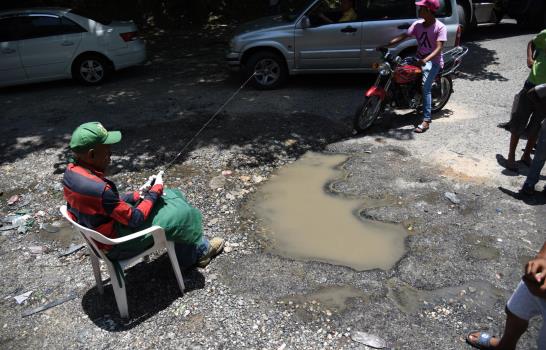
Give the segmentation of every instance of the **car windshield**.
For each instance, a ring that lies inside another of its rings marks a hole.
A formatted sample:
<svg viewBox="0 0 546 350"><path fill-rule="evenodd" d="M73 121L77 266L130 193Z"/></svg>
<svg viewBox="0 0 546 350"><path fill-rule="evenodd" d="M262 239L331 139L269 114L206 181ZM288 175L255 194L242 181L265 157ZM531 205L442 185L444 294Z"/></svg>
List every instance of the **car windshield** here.
<svg viewBox="0 0 546 350"><path fill-rule="evenodd" d="M291 21L295 20L304 10L312 4L316 0L289 0L282 4L283 17L288 20Z"/></svg>

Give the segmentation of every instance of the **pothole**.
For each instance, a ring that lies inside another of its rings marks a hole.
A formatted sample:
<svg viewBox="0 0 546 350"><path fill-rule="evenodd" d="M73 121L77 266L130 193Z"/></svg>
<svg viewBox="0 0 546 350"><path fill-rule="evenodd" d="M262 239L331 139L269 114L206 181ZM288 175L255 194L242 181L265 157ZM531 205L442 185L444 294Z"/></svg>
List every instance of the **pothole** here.
<svg viewBox="0 0 546 350"><path fill-rule="evenodd" d="M268 248L275 254L300 260L311 260L346 266L359 271L377 268L385 270L390 269L402 256L405 252L404 240L407 234L402 225L384 223L358 218L359 208L373 206L378 203L366 203L364 199L350 199L328 193L326 189L329 182L342 176L338 166L347 160L346 155L329 155L310 152L306 154L294 163L279 170L276 176L261 188L257 197L256 212L270 228L268 240L271 244Z"/></svg>

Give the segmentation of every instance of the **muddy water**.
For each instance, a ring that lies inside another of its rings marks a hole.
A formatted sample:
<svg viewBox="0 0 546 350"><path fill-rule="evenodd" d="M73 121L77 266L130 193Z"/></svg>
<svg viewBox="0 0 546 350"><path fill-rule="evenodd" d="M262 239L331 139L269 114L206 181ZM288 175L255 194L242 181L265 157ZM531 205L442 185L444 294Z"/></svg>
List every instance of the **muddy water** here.
<svg viewBox="0 0 546 350"><path fill-rule="evenodd" d="M342 312L347 308L347 304L349 300L354 298L365 299L368 297L360 290L350 286L331 286L319 290L310 294L293 296L282 299L286 302L292 301L298 304L313 303L317 303L332 311Z"/></svg>
<svg viewBox="0 0 546 350"><path fill-rule="evenodd" d="M65 247L69 247L71 243L80 243L84 241L80 236L73 228L68 222L63 221L59 221L52 224L47 224L42 227L38 233L38 238L43 241L48 242L53 242L60 246Z"/></svg>
<svg viewBox="0 0 546 350"><path fill-rule="evenodd" d="M404 240L406 233L402 226L360 219L355 215L361 207L368 205L360 200L351 200L328 194L325 189L330 181L342 177L342 171L335 167L347 160L346 156L308 153L295 163L280 170L261 190L261 199L257 204L257 212L271 227L272 252L284 256L304 260L313 260L351 267L356 270L366 270L375 268L390 269L405 252Z"/></svg>

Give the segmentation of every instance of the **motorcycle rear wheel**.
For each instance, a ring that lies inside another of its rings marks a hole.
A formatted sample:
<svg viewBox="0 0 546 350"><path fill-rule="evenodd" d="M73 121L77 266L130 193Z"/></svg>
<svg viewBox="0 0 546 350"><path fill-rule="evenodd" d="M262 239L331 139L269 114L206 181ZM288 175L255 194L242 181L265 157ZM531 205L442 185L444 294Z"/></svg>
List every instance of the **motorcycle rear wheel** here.
<svg viewBox="0 0 546 350"><path fill-rule="evenodd" d="M354 129L359 133L364 131L371 126L380 114L381 110L381 104L382 102L378 96L371 96L369 97L365 97L364 101L360 105L357 110L354 117Z"/></svg>
<svg viewBox="0 0 546 350"><path fill-rule="evenodd" d="M435 113L441 110L448 102L450 98L451 94L453 90L453 85L451 77L447 76L442 76L440 79L440 86L437 85L432 87L432 99L431 112Z"/></svg>

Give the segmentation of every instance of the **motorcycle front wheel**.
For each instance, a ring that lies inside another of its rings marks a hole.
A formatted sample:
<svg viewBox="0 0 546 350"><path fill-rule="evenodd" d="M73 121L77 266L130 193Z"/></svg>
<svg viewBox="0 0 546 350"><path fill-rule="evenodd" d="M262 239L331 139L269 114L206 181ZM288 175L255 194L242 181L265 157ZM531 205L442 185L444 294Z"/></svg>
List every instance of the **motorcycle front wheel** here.
<svg viewBox="0 0 546 350"><path fill-rule="evenodd" d="M432 88L432 102L431 109L433 114L439 111L446 105L450 98L451 94L453 90L453 86L452 79L448 76L442 76L439 81L435 81Z"/></svg>
<svg viewBox="0 0 546 350"><path fill-rule="evenodd" d="M361 103L356 112L354 118L354 128L358 133L362 132L371 126L375 119L379 116L381 108L381 102L382 102L378 96L372 96L368 97L365 97L363 102Z"/></svg>

